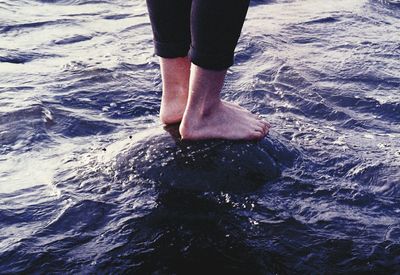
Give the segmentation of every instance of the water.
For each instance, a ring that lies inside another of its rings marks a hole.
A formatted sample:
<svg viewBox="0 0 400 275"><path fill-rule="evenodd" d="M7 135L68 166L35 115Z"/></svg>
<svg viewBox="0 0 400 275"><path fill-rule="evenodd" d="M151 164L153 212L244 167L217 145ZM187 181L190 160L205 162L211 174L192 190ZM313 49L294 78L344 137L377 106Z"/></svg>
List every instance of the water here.
<svg viewBox="0 0 400 275"><path fill-rule="evenodd" d="M159 68L153 53L151 32L144 1L36 0L0 1L0 273L93 273L132 273L179 274L217 272L264 274L273 273L397 273L400 269L400 32L400 3L396 1L307 0L303 1L253 1L237 48L236 65L229 70L223 96L266 117L274 127L269 137L260 143L183 143L160 128L157 118L161 91Z"/></svg>

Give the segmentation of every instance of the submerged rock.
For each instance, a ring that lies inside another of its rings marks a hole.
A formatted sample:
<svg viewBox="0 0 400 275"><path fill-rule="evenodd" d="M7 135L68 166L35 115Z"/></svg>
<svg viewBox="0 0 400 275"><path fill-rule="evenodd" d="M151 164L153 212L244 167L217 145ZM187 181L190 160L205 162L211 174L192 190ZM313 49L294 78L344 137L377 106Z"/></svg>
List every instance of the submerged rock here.
<svg viewBox="0 0 400 275"><path fill-rule="evenodd" d="M117 180L122 181L138 179L151 182L162 186L188 190L215 191L243 191L250 190L276 178L280 176L281 170L284 166L289 165L296 157L295 150L289 149L282 143L268 136L261 141L225 141L221 140L203 141L184 141L180 139L177 125L164 128L156 128L129 138L119 150L113 169Z"/></svg>

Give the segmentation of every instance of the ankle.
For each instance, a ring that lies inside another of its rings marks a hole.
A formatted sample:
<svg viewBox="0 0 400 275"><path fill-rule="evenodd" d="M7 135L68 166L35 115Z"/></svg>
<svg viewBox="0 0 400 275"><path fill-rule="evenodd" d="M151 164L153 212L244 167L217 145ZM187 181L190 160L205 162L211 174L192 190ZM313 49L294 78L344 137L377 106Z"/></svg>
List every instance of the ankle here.
<svg viewBox="0 0 400 275"><path fill-rule="evenodd" d="M187 97L188 91L188 87L187 87L180 85L176 84L178 85L164 85L162 89L162 96L165 98L174 98L179 96L179 97L183 96Z"/></svg>
<svg viewBox="0 0 400 275"><path fill-rule="evenodd" d="M193 117L200 119L206 119L210 117L211 115L215 113L215 111L219 109L222 104L222 102L219 98L215 100L206 100L202 102L196 102L196 104L189 100L185 113L186 113L190 116Z"/></svg>

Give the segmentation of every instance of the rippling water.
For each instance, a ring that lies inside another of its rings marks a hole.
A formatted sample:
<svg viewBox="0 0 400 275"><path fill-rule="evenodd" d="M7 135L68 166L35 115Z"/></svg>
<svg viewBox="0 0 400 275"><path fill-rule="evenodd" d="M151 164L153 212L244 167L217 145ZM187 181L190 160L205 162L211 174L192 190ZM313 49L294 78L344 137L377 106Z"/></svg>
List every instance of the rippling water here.
<svg viewBox="0 0 400 275"><path fill-rule="evenodd" d="M153 54L151 31L144 1L36 0L0 1L0 273L62 272L77 273L92 272L178 274L219 272L263 274L308 273L395 273L400 267L400 1L253 0L237 49L236 64L229 70L223 96L266 117L274 127L268 138L259 143L181 143L172 129L162 130L157 119L161 90L158 60Z"/></svg>

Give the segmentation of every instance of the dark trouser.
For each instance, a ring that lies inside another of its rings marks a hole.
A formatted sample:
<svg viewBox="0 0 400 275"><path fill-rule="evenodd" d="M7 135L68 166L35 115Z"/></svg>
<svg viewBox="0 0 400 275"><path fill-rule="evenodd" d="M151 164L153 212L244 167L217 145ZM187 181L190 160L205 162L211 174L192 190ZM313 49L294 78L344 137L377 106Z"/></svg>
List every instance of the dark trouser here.
<svg viewBox="0 0 400 275"><path fill-rule="evenodd" d="M205 69L214 70L223 70L229 68L233 63L234 52L245 18L249 4L249 0L147 0L147 4L154 36L155 54L161 57L168 58L184 57L188 55L193 63Z"/></svg>

